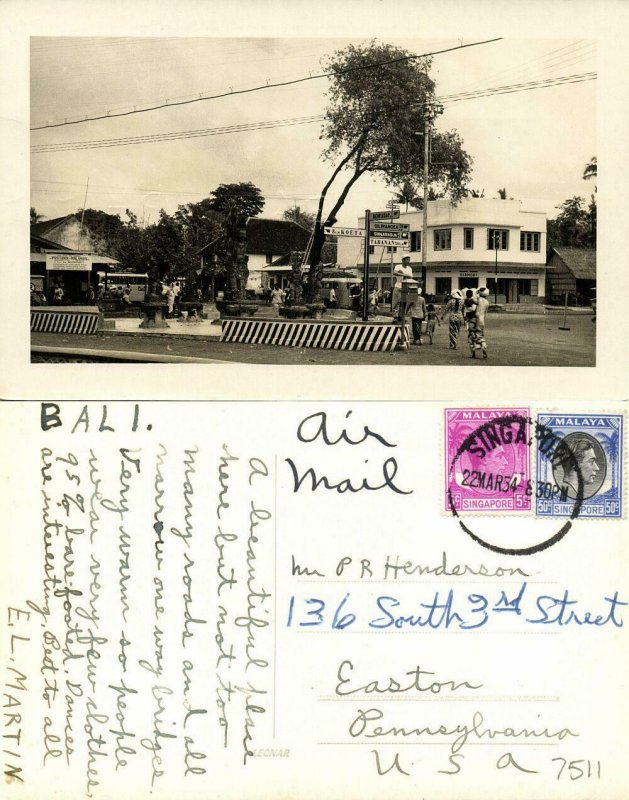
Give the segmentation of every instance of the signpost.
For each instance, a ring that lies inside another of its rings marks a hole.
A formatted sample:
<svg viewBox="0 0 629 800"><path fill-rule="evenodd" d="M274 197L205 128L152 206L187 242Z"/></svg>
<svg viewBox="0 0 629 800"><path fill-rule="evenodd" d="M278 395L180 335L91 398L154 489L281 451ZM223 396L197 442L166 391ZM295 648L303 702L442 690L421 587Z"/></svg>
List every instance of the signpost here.
<svg viewBox="0 0 629 800"><path fill-rule="evenodd" d="M388 231L404 233L407 235L410 231L410 225L403 223L394 223L388 222L372 221L372 231Z"/></svg>
<svg viewBox="0 0 629 800"><path fill-rule="evenodd" d="M380 234L372 231L369 241L370 245L381 246L403 246L407 240L401 237L396 236L392 236L387 233Z"/></svg>
<svg viewBox="0 0 629 800"><path fill-rule="evenodd" d="M329 227L324 227L324 232L326 235L330 235L350 237L365 237L365 230L357 228Z"/></svg>
<svg viewBox="0 0 629 800"><path fill-rule="evenodd" d="M403 223L395 223L390 220L400 217L399 207L390 202L390 210L383 212L371 212L368 208L365 212L365 228L331 227L324 227L324 234L345 237L360 238L364 240L363 285L362 318L365 323L368 319L369 295L369 246L386 246L390 248L392 253L398 250L409 250L410 225Z"/></svg>
<svg viewBox="0 0 629 800"><path fill-rule="evenodd" d="M388 220L395 219L399 218L400 214L399 207L395 209L386 211L372 212L371 216L372 220Z"/></svg>

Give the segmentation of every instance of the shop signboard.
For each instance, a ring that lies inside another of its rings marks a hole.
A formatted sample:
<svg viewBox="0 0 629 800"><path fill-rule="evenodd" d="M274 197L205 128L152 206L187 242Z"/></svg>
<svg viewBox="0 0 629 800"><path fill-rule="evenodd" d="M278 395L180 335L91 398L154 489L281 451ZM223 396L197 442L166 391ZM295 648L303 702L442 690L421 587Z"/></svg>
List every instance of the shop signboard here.
<svg viewBox="0 0 629 800"><path fill-rule="evenodd" d="M56 253L46 253L46 270L77 271L91 271L92 267L92 255L89 253L81 253L60 252Z"/></svg>

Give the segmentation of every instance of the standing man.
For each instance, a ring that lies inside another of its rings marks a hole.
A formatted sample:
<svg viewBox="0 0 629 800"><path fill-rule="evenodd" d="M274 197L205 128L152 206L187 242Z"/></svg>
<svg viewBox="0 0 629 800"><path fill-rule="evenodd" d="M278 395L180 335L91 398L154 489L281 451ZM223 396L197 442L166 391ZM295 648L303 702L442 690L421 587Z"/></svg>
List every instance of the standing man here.
<svg viewBox="0 0 629 800"><path fill-rule="evenodd" d="M476 349L481 349L483 359L488 359L487 346L485 338L485 318L489 305L489 290L486 288L480 288L478 294L478 303L476 313L475 338Z"/></svg>
<svg viewBox="0 0 629 800"><path fill-rule="evenodd" d="M282 293L280 288L278 284L276 284L273 289L271 293L271 302L273 307L276 314L279 315L279 308L282 303Z"/></svg>
<svg viewBox="0 0 629 800"><path fill-rule="evenodd" d="M421 293L422 291L421 286L418 290L418 296L416 301L411 307L410 312L412 328L413 344L422 345L422 324L425 318L426 312L426 306L425 299Z"/></svg>
<svg viewBox="0 0 629 800"><path fill-rule="evenodd" d="M399 308L401 296L402 280L405 277L412 277L412 269L410 265L410 256L404 256L402 259L402 263L394 269L394 274L395 282L392 293L392 312L395 317L399 315Z"/></svg>

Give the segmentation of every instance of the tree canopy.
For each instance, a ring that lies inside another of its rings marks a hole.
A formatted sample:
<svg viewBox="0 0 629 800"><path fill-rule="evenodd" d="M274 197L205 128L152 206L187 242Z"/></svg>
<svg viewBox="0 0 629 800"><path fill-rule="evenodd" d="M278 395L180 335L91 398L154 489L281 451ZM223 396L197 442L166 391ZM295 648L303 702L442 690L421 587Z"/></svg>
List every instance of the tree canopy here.
<svg viewBox="0 0 629 800"><path fill-rule="evenodd" d="M366 173L382 178L387 186L398 187L407 185L417 193L423 185L424 149L423 141L424 121L431 114L430 102L434 100L435 82L428 76L431 60L386 43L372 41L363 45L351 45L335 53L325 61L324 67L330 75L327 109L320 138L326 143L321 157L335 165L331 176L321 192L309 261L311 265L309 284L312 297L319 291L321 274L317 268L324 239L322 227L333 224L353 185ZM464 150L460 136L454 130L446 132L433 132L431 136L431 157L428 169L429 185L437 192L449 197L455 202L464 195L471 168L471 158ZM343 185L332 202L326 206L327 195L335 179L342 175Z"/></svg>
<svg viewBox="0 0 629 800"><path fill-rule="evenodd" d="M555 219L548 220L548 246L596 247L596 234L597 212L595 199L592 195L590 203L586 209L584 198L576 196L566 200L557 207L559 212Z"/></svg>
<svg viewBox="0 0 629 800"><path fill-rule="evenodd" d="M315 225L316 215L313 213L302 210L299 205L294 205L284 211L282 217L285 220L295 222L308 230L312 231Z"/></svg>

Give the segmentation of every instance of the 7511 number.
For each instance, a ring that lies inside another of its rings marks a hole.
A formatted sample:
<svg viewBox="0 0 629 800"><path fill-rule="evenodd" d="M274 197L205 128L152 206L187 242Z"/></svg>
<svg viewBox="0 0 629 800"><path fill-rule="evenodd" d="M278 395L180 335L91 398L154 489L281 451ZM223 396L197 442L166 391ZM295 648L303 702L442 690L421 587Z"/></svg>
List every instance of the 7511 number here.
<svg viewBox="0 0 629 800"><path fill-rule="evenodd" d="M287 623L287 627L313 627L330 625L332 630L342 630L353 624L356 619L356 615L348 612L344 614L344 609L349 596L348 592L337 606L330 621L330 611L326 609L326 602L317 598L299 598L297 602L302 606L296 609L296 599L294 595L290 597Z"/></svg>
<svg viewBox="0 0 629 800"><path fill-rule="evenodd" d="M569 778L574 781L584 778L601 778L601 762L582 759L570 761L564 758L553 758L552 761L561 763L557 776L557 780L561 779L563 774L565 778Z"/></svg>

